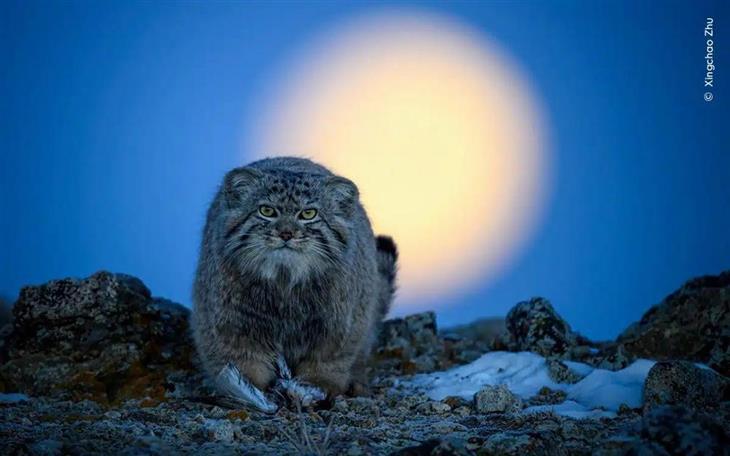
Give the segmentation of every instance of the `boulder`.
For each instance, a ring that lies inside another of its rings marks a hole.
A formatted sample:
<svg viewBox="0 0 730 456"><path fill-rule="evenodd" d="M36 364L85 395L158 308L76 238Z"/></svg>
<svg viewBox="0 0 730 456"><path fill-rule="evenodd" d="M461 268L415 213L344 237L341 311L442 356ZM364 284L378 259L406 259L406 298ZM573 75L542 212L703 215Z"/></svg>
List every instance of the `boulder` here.
<svg viewBox="0 0 730 456"><path fill-rule="evenodd" d="M559 316L547 299L537 297L519 303L511 309L506 318L506 326L509 333L508 348L512 351L531 351L546 357L567 357L578 343L578 337L571 329L568 323Z"/></svg>
<svg viewBox="0 0 730 456"><path fill-rule="evenodd" d="M687 361L667 361L657 363L651 368L645 381L643 394L644 410L647 411L659 405L681 405L700 410L714 408L722 401L730 399L730 381L726 378L709 369L699 367Z"/></svg>
<svg viewBox="0 0 730 456"><path fill-rule="evenodd" d="M662 360L681 359L704 363L726 376L730 376L730 271L726 271L718 275L700 277L690 281L645 313L639 322L631 326L620 335L617 342L623 345L626 351L633 356Z"/></svg>
<svg viewBox="0 0 730 456"><path fill-rule="evenodd" d="M245 409L225 410L207 388L189 389L205 384L197 370L188 328L188 310L176 304L152 297L142 282L130 276L102 272L82 280L66 279L24 289L16 306L14 322L0 333L0 372L0 391L29 394L0 394L0 454L118 454L258 454L269 455L309 453L346 454L478 454L723 454L730 445L730 405L716 375L687 363L661 363L650 374L645 389L647 407L643 414L623 404L615 416L593 419L572 419L545 407L522 414L523 402L504 386L485 386L469 399L453 396L437 401L420 392L404 387L405 373L448 368L487 348L490 338L479 322L470 330L439 333L432 312L386 321L373 357L378 376L373 377L371 397L339 397L306 411L282 409L273 415ZM543 299L518 304L507 321L510 331L505 343L516 350L535 348L547 355L551 377L567 382L580 378L561 360L572 359L618 367L631 358L623 345L615 343L590 343L575 334ZM561 404L567 392L543 388L525 402L532 407Z"/></svg>
<svg viewBox="0 0 730 456"><path fill-rule="evenodd" d="M27 393L32 396L51 396L76 400L89 399L103 403L116 403L128 399L144 399L150 403L157 403L176 388L173 379L194 371L192 361L194 348L188 327L189 309L166 300L153 298L145 285L135 277L101 271L85 279L70 279L55 280L42 285L24 287L13 309L14 321L2 347L0 373L0 387L2 391Z"/></svg>

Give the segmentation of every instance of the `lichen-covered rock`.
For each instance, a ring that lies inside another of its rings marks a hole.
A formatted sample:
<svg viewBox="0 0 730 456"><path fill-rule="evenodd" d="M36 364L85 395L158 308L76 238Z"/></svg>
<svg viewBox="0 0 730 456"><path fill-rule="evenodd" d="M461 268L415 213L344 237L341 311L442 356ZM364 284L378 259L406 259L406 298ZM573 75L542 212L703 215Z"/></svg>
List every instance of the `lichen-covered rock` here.
<svg viewBox="0 0 730 456"><path fill-rule="evenodd" d="M506 318L506 326L509 333L509 348L513 351L531 351L546 357L562 357L570 354L571 350L577 343L577 336L571 329L567 322L558 315L548 300L538 297L519 303L511 309Z"/></svg>
<svg viewBox="0 0 730 456"><path fill-rule="evenodd" d="M564 391L560 390L553 390L545 386L540 389L537 394L529 399L529 405L533 406L538 405L544 405L557 404L561 403L566 400L567 395Z"/></svg>
<svg viewBox="0 0 730 456"><path fill-rule="evenodd" d="M4 391L20 391L35 396L41 395L62 397L76 400L91 399L105 403L113 403L132 398L146 399L150 405L164 399L167 392L175 388L166 376L176 371L191 372L193 347L188 328L188 309L165 300L153 298L140 280L127 275L99 272L87 278L55 280L43 285L24 287L13 309L14 319L11 333L5 338L0 357L0 385Z"/></svg>
<svg viewBox="0 0 730 456"><path fill-rule="evenodd" d="M457 396L438 401L398 386L406 374L447 368L481 355L491 339L492 348L537 351L547 355L552 377L566 383L577 379L561 360L571 359L616 369L634 357L622 343L593 343L574 333L546 302L538 299L517 305L508 320L509 334L504 340L477 330L438 332L434 315L427 313L386 322L373 361L372 397L340 397L304 411L282 409L271 415L251 410L227 409L205 388L192 360L193 344L187 332L187 309L153 297L137 279L118 274L100 273L83 280L62 280L23 290L7 340L0 342L0 390L29 392L33 398L0 395L0 454L303 454L474 454L522 455L527 454L723 454L729 446L730 402L698 372L684 364L652 372L646 386L646 412L622 406L616 416L576 420L541 409L522 410L523 404L503 386L484 389L471 402ZM567 393L543 388L526 402L529 406L562 403ZM711 407L696 395L700 389L718 402ZM668 401L679 405L656 405ZM716 291L705 296L718 298Z"/></svg>
<svg viewBox="0 0 730 456"><path fill-rule="evenodd" d="M645 410L649 410L659 405L684 405L694 409L702 409L715 408L724 400L730 400L730 380L711 370L698 367L692 363L685 361L668 361L656 363L649 372L644 385L643 397Z"/></svg>
<svg viewBox="0 0 730 456"><path fill-rule="evenodd" d="M661 360L682 359L704 363L726 376L730 376L730 271L726 271L718 275L700 277L690 281L645 313L639 322L631 326L619 336L618 340L632 356Z"/></svg>
<svg viewBox="0 0 730 456"><path fill-rule="evenodd" d="M557 361L562 360L569 360L581 362L603 369L616 371L626 367L636 360L636 356L628 353L622 344L613 342L594 342L573 331L567 323L546 299L537 297L530 300L521 302L514 306L507 315L506 324L507 332L500 337L494 337L491 349L495 350L518 351L532 351L550 359L550 375L558 382L573 383L581 379Z"/></svg>
<svg viewBox="0 0 730 456"><path fill-rule="evenodd" d="M569 368L566 364L559 360L551 359L547 360L548 374L552 380L558 383L563 383L574 384L581 380L583 377L576 372Z"/></svg>
<svg viewBox="0 0 730 456"><path fill-rule="evenodd" d="M500 344L502 340L507 334L505 318L482 318L470 323L449 328L440 332L447 345L447 351L453 353L452 357L457 364L463 364L471 362L478 358L485 353L493 349Z"/></svg>
<svg viewBox="0 0 730 456"><path fill-rule="evenodd" d="M477 412L482 413L513 413L522 409L523 405L522 401L504 385L496 386L484 386L474 396L474 407Z"/></svg>
<svg viewBox="0 0 730 456"><path fill-rule="evenodd" d="M406 317L388 320L384 322L374 354L374 363L377 369L403 373L429 372L442 368L447 364L444 342L438 335L435 316L434 312L425 312Z"/></svg>
<svg viewBox="0 0 730 456"><path fill-rule="evenodd" d="M625 368L635 361L637 357L626 352L624 346L620 344L607 344L597 354L597 355L588 360L591 364L601 369L605 369L615 371Z"/></svg>

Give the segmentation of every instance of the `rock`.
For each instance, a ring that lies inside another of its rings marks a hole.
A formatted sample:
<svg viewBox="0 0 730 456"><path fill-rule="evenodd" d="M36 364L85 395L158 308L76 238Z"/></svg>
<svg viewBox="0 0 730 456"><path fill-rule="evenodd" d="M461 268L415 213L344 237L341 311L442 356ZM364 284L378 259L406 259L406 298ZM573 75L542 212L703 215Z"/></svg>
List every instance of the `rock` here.
<svg viewBox="0 0 730 456"><path fill-rule="evenodd" d="M565 383L574 384L581 380L584 377L569 368L566 364L561 361L553 359L547 360L548 374L552 380L558 383Z"/></svg>
<svg viewBox="0 0 730 456"><path fill-rule="evenodd" d="M449 328L448 330L443 331L444 335L458 335L464 340L470 341L472 343L482 343L484 348L487 349L493 344L495 340L502 336L507 331L505 318L491 317L489 318L480 318L470 323Z"/></svg>
<svg viewBox="0 0 730 456"><path fill-rule="evenodd" d="M622 369L630 365L637 357L627 353L623 345L618 345L612 344L607 347L605 347L602 356L598 356L594 358L592 364L601 369L605 369L614 371Z"/></svg>
<svg viewBox="0 0 730 456"><path fill-rule="evenodd" d="M204 425L207 438L214 441L230 442L234 441L235 431L234 427L230 421L224 420L213 419L209 420L206 420Z"/></svg>
<svg viewBox="0 0 730 456"><path fill-rule="evenodd" d="M398 405L408 410L413 409L424 403L431 401L425 394L409 394L405 396L398 398Z"/></svg>
<svg viewBox="0 0 730 456"><path fill-rule="evenodd" d="M193 345L188 330L188 309L169 301L152 298L149 291L140 280L127 275L99 272L86 279L67 279L51 281L43 285L23 288L13 310L14 316L12 332L6 337L1 356L0 383L4 391L19 391L34 396L55 396L72 400L89 399L110 404L133 398L158 402L165 399L166 392L175 388L167 379L168 374L177 371L192 372Z"/></svg>
<svg viewBox="0 0 730 456"><path fill-rule="evenodd" d="M577 335L573 332L567 322L558 315L548 300L538 297L527 301L521 302L511 309L506 318L506 326L509 333L508 347L512 351L531 351L546 357L565 357L578 342Z"/></svg>
<svg viewBox="0 0 730 456"><path fill-rule="evenodd" d="M622 344L611 342L593 342L573 331L565 320L557 313L548 300L539 297L519 303L509 311L506 321L507 334L493 339L492 350L531 351L546 357L549 361L550 373L553 379L560 382L574 383L580 380L579 376L557 361L561 360L569 360L581 362L596 367L615 371L625 368L635 360L637 356L627 353Z"/></svg>
<svg viewBox="0 0 730 456"><path fill-rule="evenodd" d="M449 396L444 398L442 402L448 405L453 409L461 407L470 407L472 403L459 396Z"/></svg>
<svg viewBox="0 0 730 456"><path fill-rule="evenodd" d="M444 367L447 363L443 340L438 336L434 312L425 312L406 317L388 320L384 322L374 354L374 364L377 369L405 373L430 372Z"/></svg>
<svg viewBox="0 0 730 456"><path fill-rule="evenodd" d="M446 350L450 352L452 357L457 364L465 364L473 361L492 349L506 336L507 332L504 318L482 318L471 323L450 328L441 332L441 334L446 344Z"/></svg>
<svg viewBox="0 0 730 456"><path fill-rule="evenodd" d="M367 397L354 397L352 398L348 398L346 402L347 406L347 410L350 410L368 415L379 415L380 411L379 407L376 401L371 398Z"/></svg>
<svg viewBox="0 0 730 456"><path fill-rule="evenodd" d="M510 332L504 336L488 336L484 320L464 330L439 332L432 312L386 321L373 361L374 376L369 397L338 397L301 411L284 409L270 415L251 410L225 408L204 386L193 356L193 344L187 332L187 310L171 302L152 297L141 281L128 276L102 272L83 280L66 279L23 290L15 310L15 321L0 343L0 391L22 391L30 394L0 394L0 454L257 454L268 455L291 454L492 454L513 455L536 454L721 454L729 446L730 402L713 375L688 363L667 363L666 367L652 371L646 385L644 414L623 404L617 414L595 419L574 419L559 415L546 406L524 412L522 401L503 386L485 387L468 400L454 396L438 401L403 387L407 373L449 368L495 347L513 350L535 349L547 354L551 377L565 383L578 379L562 360L570 359L617 368L636 356L621 342L592 343L572 331L545 300L537 299L517 305L506 322ZM530 406L562 403L567 393L543 388L527 402Z"/></svg>
<svg viewBox="0 0 730 456"><path fill-rule="evenodd" d="M534 396L529 399L529 405L533 406L540 405L549 405L562 403L566 398L567 394L563 391L557 390L553 390L548 387L542 387L538 392L538 394Z"/></svg>
<svg viewBox="0 0 730 456"><path fill-rule="evenodd" d="M690 281L645 313L639 322L631 326L620 335L618 340L632 356L661 360L682 359L704 363L726 376L730 376L730 271L726 271L718 275L700 277Z"/></svg>
<svg viewBox="0 0 730 456"><path fill-rule="evenodd" d="M730 436L727 424L709 414L702 414L685 408L674 406L660 406L651 410L643 419L639 431L642 442L635 444L632 453L637 454L662 454L685 455L714 455L725 454L730 445ZM651 451L658 449L664 450L666 453Z"/></svg>
<svg viewBox="0 0 730 456"><path fill-rule="evenodd" d="M401 318L384 321L371 361L374 372L406 374L429 372L446 369L455 365L465 364L473 361L489 350L489 346L502 330L504 324L502 319L486 319L474 324L450 329L442 333L438 333L434 312L425 312Z"/></svg>
<svg viewBox="0 0 730 456"><path fill-rule="evenodd" d="M485 386L474 395L474 407L477 412L482 413L493 413L497 412L504 413L514 413L522 409L522 401L516 396L503 384L498 386Z"/></svg>
<svg viewBox="0 0 730 456"><path fill-rule="evenodd" d="M730 400L730 380L718 374L711 370L698 367L692 363L684 361L657 362L650 370L644 385L643 396L645 412L659 405L682 405L699 410L717 407L723 401Z"/></svg>
<svg viewBox="0 0 730 456"><path fill-rule="evenodd" d="M443 414L447 413L451 411L451 406L444 402L436 401L429 401L419 405L416 409L417 413L428 414Z"/></svg>

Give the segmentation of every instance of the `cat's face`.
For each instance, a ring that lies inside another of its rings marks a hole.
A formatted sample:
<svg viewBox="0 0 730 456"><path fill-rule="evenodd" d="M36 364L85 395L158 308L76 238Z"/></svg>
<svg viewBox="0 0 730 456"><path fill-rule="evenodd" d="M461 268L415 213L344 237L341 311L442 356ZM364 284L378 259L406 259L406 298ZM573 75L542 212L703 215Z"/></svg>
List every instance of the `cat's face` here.
<svg viewBox="0 0 730 456"><path fill-rule="evenodd" d="M314 273L322 273L340 262L348 241L350 215L357 198L357 188L345 179L282 171L261 171L249 168L239 168L229 173L223 186L228 209L223 234L223 256L241 269L259 274L266 279L280 279L296 282Z"/></svg>

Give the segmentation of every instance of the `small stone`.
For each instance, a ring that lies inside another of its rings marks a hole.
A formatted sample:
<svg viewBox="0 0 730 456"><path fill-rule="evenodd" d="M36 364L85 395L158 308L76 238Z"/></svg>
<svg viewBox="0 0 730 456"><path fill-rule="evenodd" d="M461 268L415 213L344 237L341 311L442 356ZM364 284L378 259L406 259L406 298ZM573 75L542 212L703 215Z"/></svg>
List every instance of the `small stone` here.
<svg viewBox="0 0 730 456"><path fill-rule="evenodd" d="M457 408L463 406L467 406L471 405L469 401L460 396L449 396L445 398L441 401L447 404L452 408Z"/></svg>
<svg viewBox="0 0 730 456"><path fill-rule="evenodd" d="M469 406L460 406L458 407L453 409L453 414L459 417L465 417L471 415L473 409Z"/></svg>
<svg viewBox="0 0 730 456"><path fill-rule="evenodd" d="M547 360L548 374L552 380L558 383L563 383L574 384L580 381L583 377L571 369L564 363L556 359Z"/></svg>
<svg viewBox="0 0 730 456"><path fill-rule="evenodd" d="M567 396L566 392L559 390L554 390L548 387L544 386L538 392L538 394L530 398L529 401L530 405L549 405L558 404L564 402Z"/></svg>
<svg viewBox="0 0 730 456"><path fill-rule="evenodd" d="M623 345L619 345L612 348L607 355L603 357L597 367L601 369L616 371L624 368L631 364L634 361L635 357L627 353Z"/></svg>
<svg viewBox="0 0 730 456"><path fill-rule="evenodd" d="M478 392L474 396L474 405L477 412L482 413L513 413L521 410L523 405L521 400L516 396L504 385L496 386L485 386Z"/></svg>
<svg viewBox="0 0 730 456"><path fill-rule="evenodd" d="M447 404L443 402L437 401L429 401L419 405L416 409L417 413L430 414L442 414L451 411L451 407Z"/></svg>
<svg viewBox="0 0 730 456"><path fill-rule="evenodd" d="M235 439L235 430L233 425L228 420L207 420L205 424L207 434L211 439L216 441L231 442Z"/></svg>
<svg viewBox="0 0 730 456"><path fill-rule="evenodd" d="M349 406L348 401L341 397L337 397L334 402L332 409L337 412L341 413L345 413L349 410Z"/></svg>
<svg viewBox="0 0 730 456"><path fill-rule="evenodd" d="M416 407L421 404L430 400L425 394L411 394L413 395L408 395L404 397L398 401L398 405L407 409L412 409Z"/></svg>
<svg viewBox="0 0 730 456"><path fill-rule="evenodd" d="M228 413L220 407L218 406L214 406L214 407L210 409L208 413L209 417L218 419L223 418Z"/></svg>
<svg viewBox="0 0 730 456"><path fill-rule="evenodd" d="M109 419L116 420L114 419L118 419L121 417L121 413L115 410L111 410L105 413L104 412L104 416Z"/></svg>
<svg viewBox="0 0 730 456"><path fill-rule="evenodd" d="M448 420L441 420L433 424L432 431L439 434L451 434L455 432L464 432L469 431L467 427L461 424Z"/></svg>

